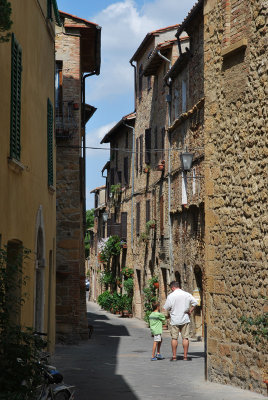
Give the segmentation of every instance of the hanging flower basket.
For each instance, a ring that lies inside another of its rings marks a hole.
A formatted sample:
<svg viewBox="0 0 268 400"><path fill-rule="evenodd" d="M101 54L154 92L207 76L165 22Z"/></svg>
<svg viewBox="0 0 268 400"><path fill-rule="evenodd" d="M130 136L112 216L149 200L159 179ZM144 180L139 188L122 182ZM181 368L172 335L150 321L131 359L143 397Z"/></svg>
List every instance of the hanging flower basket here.
<svg viewBox="0 0 268 400"><path fill-rule="evenodd" d="M159 171L164 171L165 167L164 164L160 163L162 164L158 164L157 169Z"/></svg>

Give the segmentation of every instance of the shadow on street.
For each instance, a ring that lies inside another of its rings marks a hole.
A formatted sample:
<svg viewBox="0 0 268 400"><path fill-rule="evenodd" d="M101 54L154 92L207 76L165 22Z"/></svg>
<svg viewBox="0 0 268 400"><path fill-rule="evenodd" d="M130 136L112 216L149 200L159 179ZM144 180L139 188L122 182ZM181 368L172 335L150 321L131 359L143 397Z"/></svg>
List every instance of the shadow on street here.
<svg viewBox="0 0 268 400"><path fill-rule="evenodd" d="M89 323L93 328L93 332L89 340L78 345L72 346L58 345L56 350L55 363L57 367L63 374L65 383L76 386L76 398L80 400L99 400L115 398L119 400L127 399L132 400L138 399L122 376L116 374L117 360L117 353L121 336L129 336L129 333L125 326L121 325L119 318L117 324L112 324L106 316L97 314L91 312L87 314Z"/></svg>

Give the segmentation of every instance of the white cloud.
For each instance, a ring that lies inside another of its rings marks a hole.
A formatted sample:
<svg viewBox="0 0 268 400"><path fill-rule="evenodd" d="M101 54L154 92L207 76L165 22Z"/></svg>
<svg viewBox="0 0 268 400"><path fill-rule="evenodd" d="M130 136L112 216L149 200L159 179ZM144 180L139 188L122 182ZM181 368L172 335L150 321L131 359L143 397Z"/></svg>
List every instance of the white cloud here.
<svg viewBox="0 0 268 400"><path fill-rule="evenodd" d="M133 0L126 0L116 2L104 9L92 19L102 27L102 56L101 75L87 86L87 97L90 98L90 104L105 99L105 100L124 93L133 93L134 89L133 74L133 69L128 62L148 32L167 26L176 24L181 22L190 10L195 1L193 0L161 0L147 1L143 7L139 9L137 3Z"/></svg>
<svg viewBox="0 0 268 400"><path fill-rule="evenodd" d="M87 131L86 136L86 147L105 148L109 148L109 144L107 144L101 145L100 143L106 133L108 133L112 127L117 123L115 122L111 122L100 127L95 130L91 131ZM87 148L86 152L86 156L92 158L105 158L109 159L109 151L107 150L101 150L89 149Z"/></svg>

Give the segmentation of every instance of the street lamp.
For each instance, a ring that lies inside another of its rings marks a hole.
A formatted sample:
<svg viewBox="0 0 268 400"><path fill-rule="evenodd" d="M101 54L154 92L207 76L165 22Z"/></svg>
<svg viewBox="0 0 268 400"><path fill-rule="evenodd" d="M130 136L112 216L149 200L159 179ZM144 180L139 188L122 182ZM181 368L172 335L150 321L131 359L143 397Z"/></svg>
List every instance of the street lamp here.
<svg viewBox="0 0 268 400"><path fill-rule="evenodd" d="M195 154L187 152L181 153L181 157L182 169L184 171L190 171L192 165L193 155Z"/></svg>
<svg viewBox="0 0 268 400"><path fill-rule="evenodd" d="M102 217L104 222L107 222L108 218L108 214L109 216L108 212L103 212Z"/></svg>

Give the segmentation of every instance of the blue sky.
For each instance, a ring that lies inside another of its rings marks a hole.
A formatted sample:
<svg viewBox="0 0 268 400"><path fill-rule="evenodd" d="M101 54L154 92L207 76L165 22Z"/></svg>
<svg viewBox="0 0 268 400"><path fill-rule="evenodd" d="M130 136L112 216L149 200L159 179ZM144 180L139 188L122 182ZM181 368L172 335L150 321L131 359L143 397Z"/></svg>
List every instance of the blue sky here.
<svg viewBox="0 0 268 400"><path fill-rule="evenodd" d="M119 1L103 0L57 0L59 9L66 12L96 23L102 27L102 58L100 75L88 78L86 88L86 102L97 108L96 112L88 123L86 129L86 145L93 147L107 147L107 145L100 145L101 138L125 115L134 111L134 84L133 69L129 63L130 59L147 33L156 29L182 22L196 1L192 0L124 0ZM93 208L93 196L89 192L94 188L105 184L105 180L101 175L101 170L109 158L109 151L105 150L87 150L86 163L86 183L87 209Z"/></svg>

